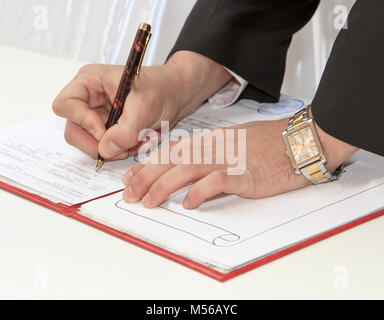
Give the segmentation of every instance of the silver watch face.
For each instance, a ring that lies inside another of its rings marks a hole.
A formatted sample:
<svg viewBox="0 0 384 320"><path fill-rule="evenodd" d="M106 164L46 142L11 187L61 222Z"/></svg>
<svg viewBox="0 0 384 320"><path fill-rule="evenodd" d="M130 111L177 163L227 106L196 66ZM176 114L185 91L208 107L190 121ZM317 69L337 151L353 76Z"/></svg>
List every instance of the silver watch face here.
<svg viewBox="0 0 384 320"><path fill-rule="evenodd" d="M320 143L314 129L312 121L311 122L302 126L297 129L290 132L285 132L284 136L288 152L292 163L295 168L299 168L312 162L321 157L323 152L322 152Z"/></svg>
<svg viewBox="0 0 384 320"><path fill-rule="evenodd" d="M315 157L319 155L319 151L313 134L311 129L308 125L307 127L295 132L288 136L288 140L292 150L296 164L298 164L306 162L310 159Z"/></svg>

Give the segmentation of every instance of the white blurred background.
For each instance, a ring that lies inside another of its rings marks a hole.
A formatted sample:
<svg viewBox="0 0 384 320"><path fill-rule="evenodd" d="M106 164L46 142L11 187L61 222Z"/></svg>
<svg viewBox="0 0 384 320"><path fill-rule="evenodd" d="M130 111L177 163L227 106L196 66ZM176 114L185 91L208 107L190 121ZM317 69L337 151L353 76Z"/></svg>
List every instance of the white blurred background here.
<svg viewBox="0 0 384 320"><path fill-rule="evenodd" d="M197 0L0 0L0 44L16 47L66 59L76 60L88 63L101 63L124 64L126 60L135 33L140 22L146 21L152 24L154 35L145 61L146 65L160 64L164 62L187 16ZM322 0L318 11L309 24L296 35L289 51L286 75L282 92L311 99L314 95L337 33L345 25L348 11L356 0Z"/></svg>

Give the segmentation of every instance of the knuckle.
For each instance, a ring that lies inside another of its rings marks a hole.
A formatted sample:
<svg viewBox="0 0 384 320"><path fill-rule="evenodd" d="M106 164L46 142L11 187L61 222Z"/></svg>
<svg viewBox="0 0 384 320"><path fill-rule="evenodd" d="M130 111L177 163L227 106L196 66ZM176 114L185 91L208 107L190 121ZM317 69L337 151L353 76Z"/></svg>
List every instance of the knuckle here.
<svg viewBox="0 0 384 320"><path fill-rule="evenodd" d="M96 65L94 64L88 64L84 65L80 68L78 73L80 74L84 73L88 73L90 71L94 70L94 69Z"/></svg>
<svg viewBox="0 0 384 320"><path fill-rule="evenodd" d="M215 182L216 183L220 185L225 185L227 181L227 176L226 172L222 171L216 171L213 173L213 177Z"/></svg>
<svg viewBox="0 0 384 320"><path fill-rule="evenodd" d="M70 130L66 129L64 134L64 138L67 143L71 145L73 145L74 141L73 133Z"/></svg>
<svg viewBox="0 0 384 320"><path fill-rule="evenodd" d="M83 117L80 122L79 125L84 129L87 131L91 130L89 129L91 128L89 119L87 117Z"/></svg>
<svg viewBox="0 0 384 320"><path fill-rule="evenodd" d="M90 131L88 130L92 129L93 117L92 111L88 110L83 111L85 112L79 112L76 117L79 125L84 129L87 131Z"/></svg>
<svg viewBox="0 0 384 320"><path fill-rule="evenodd" d="M142 164L138 163L136 163L128 172L128 173L131 172L132 176L134 176L139 173L144 166Z"/></svg>
<svg viewBox="0 0 384 320"><path fill-rule="evenodd" d="M161 194L165 192L166 188L166 187L165 183L161 180L159 180L155 182L152 187L153 191L157 194Z"/></svg>
<svg viewBox="0 0 384 320"><path fill-rule="evenodd" d="M140 170L134 175L133 184L137 184L139 186L143 186L147 185L148 182L146 181L148 180L145 174Z"/></svg>
<svg viewBox="0 0 384 320"><path fill-rule="evenodd" d="M52 103L52 109L55 114L59 116L61 116L64 114L62 113L63 107L63 100L60 96L56 97Z"/></svg>
<svg viewBox="0 0 384 320"><path fill-rule="evenodd" d="M92 92L94 89L99 87L99 83L98 79L93 76L88 74L89 75L85 75L82 80L79 80L79 82L83 84L84 87L91 89Z"/></svg>
<svg viewBox="0 0 384 320"><path fill-rule="evenodd" d="M151 195L156 197L157 198L162 197L167 191L166 184L161 180L159 180L155 182L151 188Z"/></svg>

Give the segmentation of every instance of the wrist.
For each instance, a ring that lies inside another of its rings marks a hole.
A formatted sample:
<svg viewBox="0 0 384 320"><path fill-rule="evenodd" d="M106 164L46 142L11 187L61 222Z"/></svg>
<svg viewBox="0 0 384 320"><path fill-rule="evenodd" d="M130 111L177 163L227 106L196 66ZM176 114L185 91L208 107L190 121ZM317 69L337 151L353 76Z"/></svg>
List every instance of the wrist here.
<svg viewBox="0 0 384 320"><path fill-rule="evenodd" d="M229 73L223 66L208 58L195 52L187 51L178 51L172 55L165 65L171 75L172 83L171 89L174 95L175 91L179 97L178 104L178 116L179 120L192 113L205 101L224 86L232 77Z"/></svg>

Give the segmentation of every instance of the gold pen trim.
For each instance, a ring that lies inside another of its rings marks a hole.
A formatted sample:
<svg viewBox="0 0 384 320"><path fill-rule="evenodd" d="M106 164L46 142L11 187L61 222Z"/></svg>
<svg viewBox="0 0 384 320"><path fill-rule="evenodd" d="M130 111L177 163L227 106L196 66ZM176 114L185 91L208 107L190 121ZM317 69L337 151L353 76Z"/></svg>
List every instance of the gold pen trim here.
<svg viewBox="0 0 384 320"><path fill-rule="evenodd" d="M144 48L140 60L136 73L137 76L139 76L142 66L142 65L145 55L149 42L151 38L152 34L148 31L149 32L146 39ZM149 26L149 30L150 30L150 26L148 25L146 26ZM145 29L140 29L143 30Z"/></svg>
<svg viewBox="0 0 384 320"><path fill-rule="evenodd" d="M139 29L145 31L150 32L151 30L151 26L149 24L145 23L141 23L139 26Z"/></svg>
<svg viewBox="0 0 384 320"><path fill-rule="evenodd" d="M98 172L102 167L104 163L105 162L101 160L97 160L96 167L96 172Z"/></svg>

